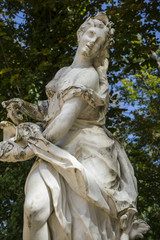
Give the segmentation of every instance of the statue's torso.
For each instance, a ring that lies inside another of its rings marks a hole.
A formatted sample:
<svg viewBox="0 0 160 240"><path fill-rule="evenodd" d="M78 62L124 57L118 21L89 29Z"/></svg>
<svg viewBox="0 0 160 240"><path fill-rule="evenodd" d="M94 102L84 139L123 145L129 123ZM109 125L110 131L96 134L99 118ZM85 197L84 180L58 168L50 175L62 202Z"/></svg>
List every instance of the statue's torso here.
<svg viewBox="0 0 160 240"><path fill-rule="evenodd" d="M88 68L90 69L84 68L74 68L68 67L61 69L59 74L56 75L59 75L52 80L46 85L46 94L48 97L49 102L48 113L45 119L45 120L48 124L59 114L61 110L59 101L59 97L60 93L61 93L67 89L73 88L75 87L77 91L81 91L81 88L90 86L91 85L90 81L92 81L92 74L95 74L95 69L93 68ZM93 120L98 118L98 111L97 111L88 105L87 105L82 112L79 117L80 119L89 121L89 120L93 121ZM87 70L91 76L89 79L87 79L83 78L83 76L86 72ZM95 88L98 92L99 83L99 78L95 87ZM75 96L71 96L71 98L73 97ZM79 95L81 94L80 92Z"/></svg>

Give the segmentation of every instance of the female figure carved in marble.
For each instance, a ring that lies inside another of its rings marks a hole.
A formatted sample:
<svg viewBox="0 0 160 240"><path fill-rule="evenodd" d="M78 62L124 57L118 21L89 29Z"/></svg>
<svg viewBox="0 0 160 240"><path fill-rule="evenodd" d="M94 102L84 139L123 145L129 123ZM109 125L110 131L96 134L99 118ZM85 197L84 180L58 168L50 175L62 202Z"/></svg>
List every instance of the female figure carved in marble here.
<svg viewBox="0 0 160 240"><path fill-rule="evenodd" d="M137 192L137 186L132 167L121 144L116 140L108 130L104 128L105 116L109 100L109 91L106 73L108 66L109 49L112 44L114 30L105 13L101 12L92 18L88 18L81 26L77 32L78 42L78 48L73 62L71 66L60 69L54 78L46 85L46 92L48 100L38 102L38 105L31 104L19 99L12 99L1 104L8 110L8 115L17 126L9 122L1 122L0 126L4 131L4 141L0 143L0 161L24 161L38 156L28 176L25 187L24 220L23 240L125 240L134 239L138 237L142 237L149 227L144 221L135 219ZM42 123L21 123L22 117L18 111Z"/></svg>

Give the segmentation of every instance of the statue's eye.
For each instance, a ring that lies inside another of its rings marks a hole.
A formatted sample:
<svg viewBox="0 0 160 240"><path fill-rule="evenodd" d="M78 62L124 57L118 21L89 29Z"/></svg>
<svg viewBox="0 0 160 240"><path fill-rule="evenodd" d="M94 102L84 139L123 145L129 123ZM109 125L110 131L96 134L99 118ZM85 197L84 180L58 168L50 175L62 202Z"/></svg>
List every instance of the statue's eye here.
<svg viewBox="0 0 160 240"><path fill-rule="evenodd" d="M104 28L104 24L99 24L98 27L102 29Z"/></svg>
<svg viewBox="0 0 160 240"><path fill-rule="evenodd" d="M88 36L90 37L94 37L95 35L95 31L90 30L89 32L88 30Z"/></svg>

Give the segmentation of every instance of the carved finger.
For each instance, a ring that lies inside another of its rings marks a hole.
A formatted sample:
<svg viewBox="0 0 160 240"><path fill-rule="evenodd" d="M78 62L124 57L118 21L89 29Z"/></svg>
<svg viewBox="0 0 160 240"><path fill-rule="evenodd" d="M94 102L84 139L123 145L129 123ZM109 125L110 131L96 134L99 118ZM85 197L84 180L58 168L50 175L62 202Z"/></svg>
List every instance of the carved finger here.
<svg viewBox="0 0 160 240"><path fill-rule="evenodd" d="M12 98L14 99L9 99L11 100L4 101L1 103L4 108L7 108L10 104L15 103L17 103L17 105L21 104L22 100L18 98Z"/></svg>

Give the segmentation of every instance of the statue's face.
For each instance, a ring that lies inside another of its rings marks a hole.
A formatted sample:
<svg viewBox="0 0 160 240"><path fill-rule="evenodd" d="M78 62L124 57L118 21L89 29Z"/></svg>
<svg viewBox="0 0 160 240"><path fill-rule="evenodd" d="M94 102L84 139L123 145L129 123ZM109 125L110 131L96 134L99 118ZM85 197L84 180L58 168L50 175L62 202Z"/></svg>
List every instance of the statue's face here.
<svg viewBox="0 0 160 240"><path fill-rule="evenodd" d="M85 32L82 36L80 40L79 46L78 50L79 49L80 54L81 54L86 57L88 57L92 59L96 57L100 52L100 51L104 45L106 37L105 25L99 21L97 20L90 24L90 26Z"/></svg>

